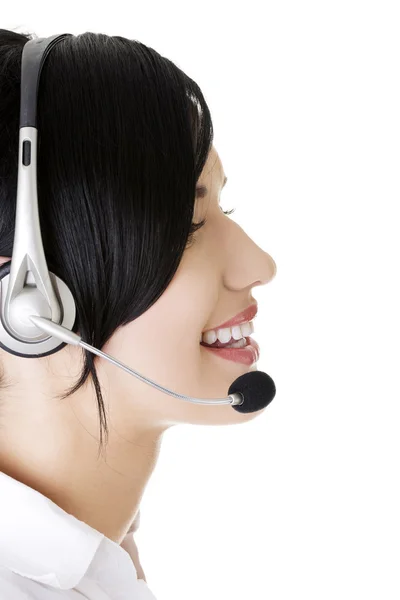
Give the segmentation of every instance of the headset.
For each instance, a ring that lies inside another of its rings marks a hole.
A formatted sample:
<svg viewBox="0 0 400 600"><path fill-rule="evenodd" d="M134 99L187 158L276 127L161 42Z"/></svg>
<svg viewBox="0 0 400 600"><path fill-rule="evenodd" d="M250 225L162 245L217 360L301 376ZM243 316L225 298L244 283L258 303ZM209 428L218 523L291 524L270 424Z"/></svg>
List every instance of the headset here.
<svg viewBox="0 0 400 600"><path fill-rule="evenodd" d="M176 393L143 376L114 358L88 344L72 331L76 317L76 305L71 291L62 279L49 270L43 247L39 218L37 188L37 101L39 80L43 64L53 47L72 33L28 40L23 47L21 65L21 92L16 213L12 259L0 267L0 347L10 353L23 358L38 358L54 354L69 344L78 345L104 358L127 372L165 393L190 402L202 404L230 404L238 412L252 412L266 407L274 398L276 390L273 380L263 371L254 371L243 374L230 385L227 398L200 399Z"/></svg>

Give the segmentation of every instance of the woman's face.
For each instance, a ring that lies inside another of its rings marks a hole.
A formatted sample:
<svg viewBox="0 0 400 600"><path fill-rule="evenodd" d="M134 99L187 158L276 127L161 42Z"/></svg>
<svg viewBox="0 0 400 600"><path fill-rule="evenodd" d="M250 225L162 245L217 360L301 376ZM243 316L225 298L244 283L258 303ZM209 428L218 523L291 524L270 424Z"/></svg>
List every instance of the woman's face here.
<svg viewBox="0 0 400 600"><path fill-rule="evenodd" d="M196 223L206 216L207 223L194 234L194 243L186 249L177 272L165 292L151 308L134 321L116 331L103 350L157 383L180 394L201 398L222 398L227 396L230 385L240 375L257 369L257 363L250 366L226 359L200 345L201 332L226 322L255 302L251 292L254 286L269 283L276 273L276 266L271 256L252 241L239 225L222 212L219 202L225 174L218 154L213 146L197 185L206 186L208 194L197 198L193 219ZM262 412L243 414L226 405L198 405L165 394L121 370L104 359L99 359L108 376L108 384L112 389L111 398L119 397L121 422L130 413L137 422L138 414L129 410L132 405L140 407L140 417L151 423L159 423L161 427L181 423L204 424L223 424L246 422Z"/></svg>
<svg viewBox="0 0 400 600"><path fill-rule="evenodd" d="M248 365L226 359L200 345L202 331L216 328L256 302L251 294L254 286L268 283L275 276L276 266L272 258L249 238L240 226L222 212L219 201L225 175L223 166L213 146L197 185L206 187L208 192L197 197L193 219L195 223L206 217L207 223L194 234L194 241L185 251L178 269L167 289L153 306L132 322L118 329L101 350L153 381L177 393L198 398L223 398L227 396L229 387L235 379L246 372L257 370L257 364ZM225 424L249 421L262 412L240 413L228 405L207 405L195 404L168 395L152 387L103 358L96 356L95 362L102 391L115 431L126 437L139 428L163 430L177 423L206 424ZM5 371L15 385L14 394L25 398L28 389L30 397L47 398L63 393L77 381L82 365L82 351L80 347L68 345L55 354L39 359L21 359L1 350L1 359ZM76 395L68 399L75 413L90 410L97 406L93 399L93 385L81 388ZM93 415L93 435L96 435L98 419L96 411ZM2 262L10 259L4 256Z"/></svg>

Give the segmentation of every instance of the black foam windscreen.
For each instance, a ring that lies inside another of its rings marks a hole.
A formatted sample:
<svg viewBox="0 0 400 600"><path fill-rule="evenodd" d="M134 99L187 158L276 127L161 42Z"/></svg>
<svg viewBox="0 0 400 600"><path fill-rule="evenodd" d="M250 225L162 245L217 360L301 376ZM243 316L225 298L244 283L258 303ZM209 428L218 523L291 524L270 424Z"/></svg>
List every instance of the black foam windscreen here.
<svg viewBox="0 0 400 600"><path fill-rule="evenodd" d="M267 373L260 371L253 371L239 376L231 385L228 391L228 395L239 392L244 396L244 402L240 405L232 405L232 408L242 413L248 413L260 410L266 407L273 399L276 393L276 388L273 380Z"/></svg>

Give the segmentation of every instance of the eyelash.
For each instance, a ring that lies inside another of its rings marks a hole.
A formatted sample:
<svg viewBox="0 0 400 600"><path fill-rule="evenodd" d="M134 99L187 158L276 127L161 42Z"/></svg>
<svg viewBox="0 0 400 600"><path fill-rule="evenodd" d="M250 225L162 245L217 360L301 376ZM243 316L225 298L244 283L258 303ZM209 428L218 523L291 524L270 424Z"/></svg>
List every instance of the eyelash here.
<svg viewBox="0 0 400 600"><path fill-rule="evenodd" d="M190 229L187 241L187 247L191 245L193 245L192 244L194 240L194 234L206 224L207 220L206 218L201 221L202 222L196 223L192 223ZM220 210L224 213L222 214L228 215L232 214L236 209L236 208L231 209L227 211L224 211L220 205Z"/></svg>
<svg viewBox="0 0 400 600"><path fill-rule="evenodd" d="M203 186L199 186L201 187L196 188L196 197L201 198L205 197L206 193L206 188ZM222 208L220 207L223 214L228 215L232 214L236 209L234 208L230 210L226 211L222 210Z"/></svg>
<svg viewBox="0 0 400 600"><path fill-rule="evenodd" d="M227 211L222 210L222 208L220 207L222 212L226 215L230 215L231 214L237 209L235 208L231 209Z"/></svg>

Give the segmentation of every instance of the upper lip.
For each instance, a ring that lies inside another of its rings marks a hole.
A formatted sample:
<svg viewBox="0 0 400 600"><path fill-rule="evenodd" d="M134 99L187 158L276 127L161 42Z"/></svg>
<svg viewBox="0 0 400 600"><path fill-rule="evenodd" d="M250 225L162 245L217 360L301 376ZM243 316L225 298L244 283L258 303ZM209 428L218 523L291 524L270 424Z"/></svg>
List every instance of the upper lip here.
<svg viewBox="0 0 400 600"><path fill-rule="evenodd" d="M214 330L236 326L252 320L256 316L258 309L258 304L254 303L241 312L231 319L221 324L203 331L202 333L206 333L207 331Z"/></svg>

